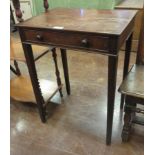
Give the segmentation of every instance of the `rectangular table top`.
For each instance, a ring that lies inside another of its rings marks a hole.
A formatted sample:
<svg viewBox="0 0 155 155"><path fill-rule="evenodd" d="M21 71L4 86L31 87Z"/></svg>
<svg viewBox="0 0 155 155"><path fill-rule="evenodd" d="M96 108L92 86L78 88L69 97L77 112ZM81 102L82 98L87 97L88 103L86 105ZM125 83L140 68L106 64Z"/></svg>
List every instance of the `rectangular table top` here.
<svg viewBox="0 0 155 155"><path fill-rule="evenodd" d="M16 25L18 26L16 27L33 28L53 29L57 30L76 31L94 33L98 33L116 35L121 35L128 25L136 15L137 11L133 10L104 10L84 9L73 9L61 8L58 8L50 10L47 12L43 13L40 15L33 17L32 18Z"/></svg>

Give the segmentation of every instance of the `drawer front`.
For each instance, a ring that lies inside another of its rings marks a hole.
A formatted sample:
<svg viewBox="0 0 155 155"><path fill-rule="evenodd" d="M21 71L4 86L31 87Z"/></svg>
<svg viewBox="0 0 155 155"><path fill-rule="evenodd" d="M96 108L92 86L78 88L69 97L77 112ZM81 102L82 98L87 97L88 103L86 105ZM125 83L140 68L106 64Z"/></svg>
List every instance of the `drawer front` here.
<svg viewBox="0 0 155 155"><path fill-rule="evenodd" d="M24 40L28 42L43 44L48 44L59 47L64 47L80 49L96 50L101 51L108 51L109 47L109 38L95 35L90 35L88 34L68 32L52 31L48 31L24 30Z"/></svg>

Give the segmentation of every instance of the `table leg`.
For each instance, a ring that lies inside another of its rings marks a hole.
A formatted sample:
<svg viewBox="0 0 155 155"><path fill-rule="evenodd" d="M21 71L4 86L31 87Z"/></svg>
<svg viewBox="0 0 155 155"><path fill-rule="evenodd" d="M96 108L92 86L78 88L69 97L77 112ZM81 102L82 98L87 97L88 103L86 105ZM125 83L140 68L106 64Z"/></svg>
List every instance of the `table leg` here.
<svg viewBox="0 0 155 155"><path fill-rule="evenodd" d="M112 129L113 119L113 114L114 108L115 94L116 84L117 72L118 60L118 56L114 57L115 56L109 56L108 61L108 96L107 113L107 129L106 140L106 144L109 145L111 144Z"/></svg>
<svg viewBox="0 0 155 155"><path fill-rule="evenodd" d="M55 72L57 80L57 85L60 86L62 85L60 77L60 73L58 68L57 57L56 50L54 47L52 50L52 55L54 60L55 68ZM61 86L59 89L60 96L63 97L62 90Z"/></svg>
<svg viewBox="0 0 155 155"><path fill-rule="evenodd" d="M20 76L21 74L20 70L18 66L18 64L16 60L14 60L14 67L15 65L17 75Z"/></svg>
<svg viewBox="0 0 155 155"><path fill-rule="evenodd" d="M130 56L132 45L132 41L133 33L131 33L131 34L127 40L126 42L125 53L124 65L123 74L123 81L128 72L129 64L130 60ZM123 109L125 97L122 93L121 98L120 110L121 109Z"/></svg>
<svg viewBox="0 0 155 155"><path fill-rule="evenodd" d="M66 49L59 49L61 50L61 54L63 66L65 80L66 86L67 94L70 95L70 83L69 79L68 66L67 57L66 53Z"/></svg>
<svg viewBox="0 0 155 155"><path fill-rule="evenodd" d="M37 75L34 59L33 53L31 45L27 44L22 44L26 60L30 76L30 77L32 84L36 100L39 111L40 117L43 123L44 122L46 121L45 114L45 108L43 107L44 101L43 96L42 96L40 87Z"/></svg>

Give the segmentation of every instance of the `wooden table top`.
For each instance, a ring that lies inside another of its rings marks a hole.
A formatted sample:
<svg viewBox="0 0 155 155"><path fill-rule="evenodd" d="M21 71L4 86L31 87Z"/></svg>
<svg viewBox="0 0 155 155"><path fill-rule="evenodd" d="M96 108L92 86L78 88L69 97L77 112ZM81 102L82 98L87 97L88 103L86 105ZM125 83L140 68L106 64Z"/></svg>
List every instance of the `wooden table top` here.
<svg viewBox="0 0 155 155"><path fill-rule="evenodd" d="M32 28L40 28L56 30L77 31L93 33L99 33L115 35L120 35L125 29L130 22L134 17L136 15L137 11L131 10L97 10L87 9L89 10L81 9L73 9L58 8L50 10L49 11L40 15L33 17L32 18L21 23L17 24L17 27Z"/></svg>
<svg viewBox="0 0 155 155"><path fill-rule="evenodd" d="M144 0L124 0L116 6L115 7L115 8L120 9L143 9L144 4Z"/></svg>

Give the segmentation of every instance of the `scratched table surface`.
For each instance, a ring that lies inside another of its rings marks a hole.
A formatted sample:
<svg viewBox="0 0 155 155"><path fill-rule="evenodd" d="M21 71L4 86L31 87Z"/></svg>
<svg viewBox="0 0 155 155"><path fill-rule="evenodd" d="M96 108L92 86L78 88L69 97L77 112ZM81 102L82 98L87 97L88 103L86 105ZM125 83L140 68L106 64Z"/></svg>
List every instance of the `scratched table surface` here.
<svg viewBox="0 0 155 155"><path fill-rule="evenodd" d="M99 33L116 35L120 35L125 29L130 22L131 19L135 16L136 12L137 11L129 10L98 10L86 9L88 10L80 9L73 9L57 8L55 9L49 10L49 11L38 16L32 18L21 23L16 26L20 27L43 28L52 29L56 29L74 31L78 31L94 33Z"/></svg>

